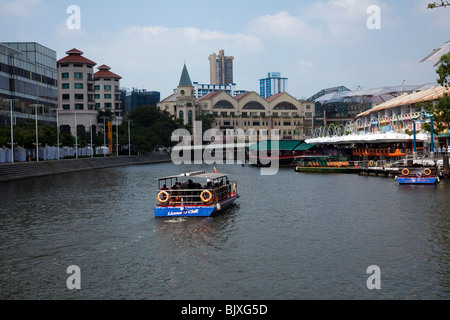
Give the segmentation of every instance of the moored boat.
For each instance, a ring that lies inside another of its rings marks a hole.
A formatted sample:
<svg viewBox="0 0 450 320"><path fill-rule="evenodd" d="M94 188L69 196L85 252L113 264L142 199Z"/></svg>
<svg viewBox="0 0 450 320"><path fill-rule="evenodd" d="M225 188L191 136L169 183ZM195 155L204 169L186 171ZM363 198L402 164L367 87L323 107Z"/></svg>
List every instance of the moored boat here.
<svg viewBox="0 0 450 320"><path fill-rule="evenodd" d="M207 173L201 171L197 172L193 172L161 178L158 179L159 190L157 196L158 203L154 209L154 213L155 217L183 217L187 216L194 217L208 217L231 206L239 197L237 190L237 184L229 181L227 174L217 173Z"/></svg>
<svg viewBox="0 0 450 320"><path fill-rule="evenodd" d="M406 167L401 170L401 175L395 178L399 184L403 185L408 184L418 184L433 185L440 182L437 170L433 167Z"/></svg>
<svg viewBox="0 0 450 320"><path fill-rule="evenodd" d="M341 161L339 157L327 156L301 156L296 159L296 164L295 171L298 172L328 173L359 173L359 165L357 162Z"/></svg>

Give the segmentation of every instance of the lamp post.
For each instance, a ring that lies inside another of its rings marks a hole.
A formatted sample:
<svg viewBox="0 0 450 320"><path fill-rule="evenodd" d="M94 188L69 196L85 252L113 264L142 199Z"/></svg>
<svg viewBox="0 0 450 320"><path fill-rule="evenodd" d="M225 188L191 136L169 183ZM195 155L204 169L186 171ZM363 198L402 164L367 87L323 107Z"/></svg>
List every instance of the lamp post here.
<svg viewBox="0 0 450 320"><path fill-rule="evenodd" d="M128 123L128 142L129 158L131 155L131 145L130 140L131 142L130 137L130 124L131 120L126 120Z"/></svg>
<svg viewBox="0 0 450 320"><path fill-rule="evenodd" d="M38 129L38 107L44 106L41 104L32 104L31 106L35 108L35 124L36 142L35 141L36 149L36 161L39 162L39 146Z"/></svg>
<svg viewBox="0 0 450 320"><path fill-rule="evenodd" d="M18 99L5 99L5 101L9 101L10 103L10 117L11 143L11 162L14 163L14 144L13 125L13 103L14 101L18 101Z"/></svg>

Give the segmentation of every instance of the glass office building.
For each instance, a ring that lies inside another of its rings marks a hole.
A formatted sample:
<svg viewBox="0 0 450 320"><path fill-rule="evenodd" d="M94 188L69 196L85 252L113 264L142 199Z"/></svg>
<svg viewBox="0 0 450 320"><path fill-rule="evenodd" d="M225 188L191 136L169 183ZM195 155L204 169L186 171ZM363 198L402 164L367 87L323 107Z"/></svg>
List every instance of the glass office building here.
<svg viewBox="0 0 450 320"><path fill-rule="evenodd" d="M29 120L34 120L36 112L34 105L39 105L38 110L38 120L42 122L56 124L57 96L57 81L56 52L46 47L34 42L8 42L4 43L0 43L0 125L6 125L10 123L10 108L12 103L13 109L13 123Z"/></svg>

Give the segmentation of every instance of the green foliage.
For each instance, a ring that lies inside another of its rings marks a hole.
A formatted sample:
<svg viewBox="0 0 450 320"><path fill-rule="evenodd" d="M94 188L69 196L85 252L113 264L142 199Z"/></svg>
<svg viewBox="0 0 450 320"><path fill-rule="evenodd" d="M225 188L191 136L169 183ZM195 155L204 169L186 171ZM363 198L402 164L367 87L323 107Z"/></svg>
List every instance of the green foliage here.
<svg viewBox="0 0 450 320"><path fill-rule="evenodd" d="M440 65L435 72L439 75L439 79L437 81L440 85L449 87L450 67L450 53L448 53L440 57Z"/></svg>
<svg viewBox="0 0 450 320"><path fill-rule="evenodd" d="M157 146L167 146L165 147L173 146L171 139L172 132L179 128L183 127L182 123L178 120L174 120L172 115L166 111L162 111L154 106L141 106L127 114L127 120L131 120L130 132L131 140L131 144L136 148L142 151L151 151ZM128 140L127 133L127 128L128 124L124 122L121 127L121 133L126 132L126 135L121 138L122 143L126 144Z"/></svg>
<svg viewBox="0 0 450 320"><path fill-rule="evenodd" d="M448 94L444 94L444 96L438 99L437 103L435 105L428 103L423 105L425 110L433 115L434 125L434 130L437 130L437 132L445 132L450 126L450 98ZM429 124L425 124L424 128L428 131L432 130Z"/></svg>

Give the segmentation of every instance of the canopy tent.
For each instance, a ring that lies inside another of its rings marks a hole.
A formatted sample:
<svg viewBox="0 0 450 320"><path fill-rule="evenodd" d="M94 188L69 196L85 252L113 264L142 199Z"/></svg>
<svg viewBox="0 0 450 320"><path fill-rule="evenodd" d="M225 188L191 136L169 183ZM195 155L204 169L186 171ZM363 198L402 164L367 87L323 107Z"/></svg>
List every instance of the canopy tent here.
<svg viewBox="0 0 450 320"><path fill-rule="evenodd" d="M405 84L394 86L389 86L365 90L361 89L351 91L331 93L323 96L314 101L324 105L328 104L345 102L350 103L383 103L406 93L414 92L436 87L437 83L429 83L425 84L405 85Z"/></svg>
<svg viewBox="0 0 450 320"><path fill-rule="evenodd" d="M413 141L414 137L409 135L395 132L388 132L386 133L369 133L357 135L353 134L349 135L328 137L316 138L306 140L306 143L321 145L350 144L367 143L378 143L401 142L408 142ZM426 141L430 139L430 135L423 133L419 133L415 136L417 141Z"/></svg>
<svg viewBox="0 0 450 320"><path fill-rule="evenodd" d="M301 144L303 143L303 141L285 140L279 140L278 143L278 148L275 150L289 151L293 150ZM249 146L249 150L271 150L272 148L272 142L271 140L267 140L265 141L261 141L256 143Z"/></svg>
<svg viewBox="0 0 450 320"><path fill-rule="evenodd" d="M440 63L440 58L444 55L450 52L450 41L449 41L440 47L433 50L430 54L420 61L420 63L428 61L432 62L436 68Z"/></svg>
<svg viewBox="0 0 450 320"><path fill-rule="evenodd" d="M450 93L450 89L442 86L437 87L433 87L420 91L408 94L404 94L379 105L358 115L357 114L357 118L364 116L376 111L380 111L386 109L398 106L401 106L415 103L423 101L432 101L437 99L441 97L446 93Z"/></svg>

